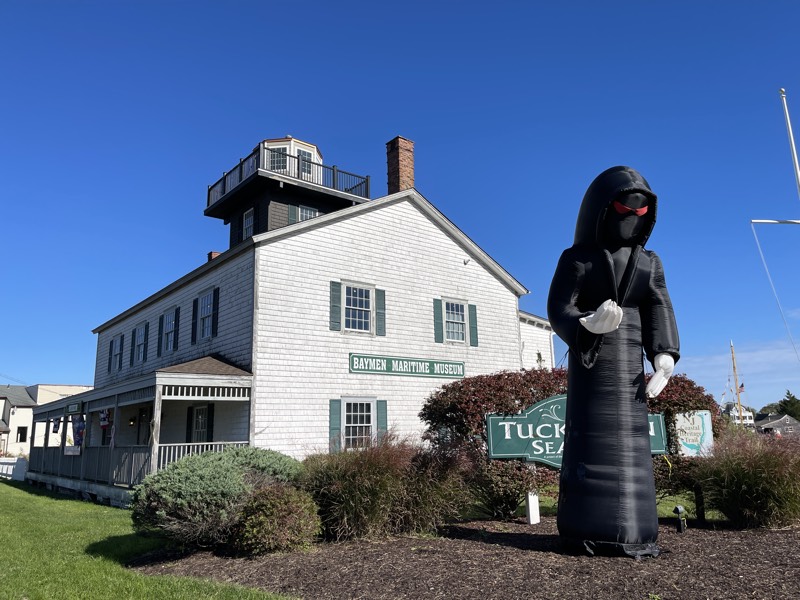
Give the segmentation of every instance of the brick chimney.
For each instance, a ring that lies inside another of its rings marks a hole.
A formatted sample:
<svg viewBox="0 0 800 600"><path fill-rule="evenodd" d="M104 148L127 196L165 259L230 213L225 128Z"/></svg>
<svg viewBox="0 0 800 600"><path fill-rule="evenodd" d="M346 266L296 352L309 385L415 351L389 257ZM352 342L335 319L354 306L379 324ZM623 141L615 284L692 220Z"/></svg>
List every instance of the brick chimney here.
<svg viewBox="0 0 800 600"><path fill-rule="evenodd" d="M400 136L398 136L386 143L387 151L387 166L388 194L392 194L415 187L414 186L414 142Z"/></svg>
<svg viewBox="0 0 800 600"><path fill-rule="evenodd" d="M208 262L212 261L214 259L221 254L220 252L216 251L209 251L207 257L208 255Z"/></svg>

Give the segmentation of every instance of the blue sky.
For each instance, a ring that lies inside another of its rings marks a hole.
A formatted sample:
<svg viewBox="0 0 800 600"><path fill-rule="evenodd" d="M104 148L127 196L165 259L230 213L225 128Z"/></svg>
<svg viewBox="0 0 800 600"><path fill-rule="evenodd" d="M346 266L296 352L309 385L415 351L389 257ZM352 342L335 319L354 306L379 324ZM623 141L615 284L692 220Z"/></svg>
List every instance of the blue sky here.
<svg viewBox="0 0 800 600"><path fill-rule="evenodd" d="M96 340L90 330L204 262L208 251L227 248L227 230L221 221L203 217L207 187L263 139L289 134L318 145L328 164L372 177L373 198L386 194L385 143L398 134L415 141L417 189L531 291L520 308L543 316L550 282L560 252L571 244L578 207L589 182L606 167L624 163L641 171L659 196L659 219L648 246L661 256L679 324L683 357L676 367L720 399L731 374L729 341L734 341L744 402L757 408L780 399L788 388L800 395L800 367L763 268L749 220L800 217L800 206L778 88L786 88L790 111L800 125L800 72L797 68L800 5L794 2L493 2L323 2L93 1L49 2L7 0L0 5L0 65L4 83L0 101L0 162L4 292L0 298L0 383L92 383ZM793 336L800 338L800 290L796 257L800 226L759 225L756 230Z"/></svg>

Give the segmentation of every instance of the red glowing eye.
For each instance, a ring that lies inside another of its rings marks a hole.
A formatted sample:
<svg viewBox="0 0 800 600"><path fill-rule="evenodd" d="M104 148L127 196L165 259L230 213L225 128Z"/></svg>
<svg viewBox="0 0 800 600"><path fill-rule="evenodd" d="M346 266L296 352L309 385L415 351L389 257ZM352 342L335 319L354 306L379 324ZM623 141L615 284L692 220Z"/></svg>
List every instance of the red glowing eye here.
<svg viewBox="0 0 800 600"><path fill-rule="evenodd" d="M632 213L638 216L642 216L647 213L648 209L648 205L640 208L635 208L626 206L618 201L614 201L613 206L617 213L625 215Z"/></svg>

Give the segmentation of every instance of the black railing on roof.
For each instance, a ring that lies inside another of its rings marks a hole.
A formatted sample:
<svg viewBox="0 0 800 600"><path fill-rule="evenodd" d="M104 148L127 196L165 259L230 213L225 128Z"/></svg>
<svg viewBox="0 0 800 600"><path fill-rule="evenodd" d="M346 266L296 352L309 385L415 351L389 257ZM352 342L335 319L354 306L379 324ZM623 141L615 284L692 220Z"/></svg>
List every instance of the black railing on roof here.
<svg viewBox="0 0 800 600"><path fill-rule="evenodd" d="M309 160L300 156L292 156L283 149L270 149L261 144L258 148L227 172L216 182L208 188L207 208L222 198L244 181L257 173L259 169L265 170L324 187L368 199L370 192L370 176L362 176Z"/></svg>

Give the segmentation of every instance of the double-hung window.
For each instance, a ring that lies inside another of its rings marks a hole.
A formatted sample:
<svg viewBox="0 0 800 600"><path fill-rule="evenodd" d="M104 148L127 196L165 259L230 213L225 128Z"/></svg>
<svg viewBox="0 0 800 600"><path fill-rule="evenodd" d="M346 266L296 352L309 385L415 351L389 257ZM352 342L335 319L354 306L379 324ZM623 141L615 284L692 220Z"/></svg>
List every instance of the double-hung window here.
<svg viewBox="0 0 800 600"><path fill-rule="evenodd" d="M340 331L386 336L386 306L385 291L365 284L346 282L330 281L330 330L335 331Z"/></svg>
<svg viewBox="0 0 800 600"><path fill-rule="evenodd" d="M212 318L214 306L213 299L213 291L210 291L199 298L199 336L201 340L212 336Z"/></svg>
<svg viewBox="0 0 800 600"><path fill-rule="evenodd" d="M435 298L433 302L434 308L434 342L439 343L468 344L472 346L478 346L477 306L463 301L454 299L443 299Z"/></svg>
<svg viewBox="0 0 800 600"><path fill-rule="evenodd" d="M149 327L148 323L142 323L133 329L131 337L131 349L130 364L132 365L145 362L147 359L147 353L148 333Z"/></svg>
<svg viewBox="0 0 800 600"><path fill-rule="evenodd" d="M199 341L216 337L217 331L219 300L219 288L214 288L204 292L197 298L193 302L192 339L193 345Z"/></svg>
<svg viewBox="0 0 800 600"><path fill-rule="evenodd" d="M330 401L330 429L331 451L337 451L341 449L352 450L368 447L387 432L387 401L366 397L347 397Z"/></svg>
<svg viewBox="0 0 800 600"><path fill-rule="evenodd" d="M115 370L121 370L123 365L123 360L124 334L116 335L110 342L109 345L108 368L108 372L111 372Z"/></svg>
<svg viewBox="0 0 800 600"><path fill-rule="evenodd" d="M299 221L302 221L317 217L319 213L318 209L311 207L300 205L298 208L298 217Z"/></svg>
<svg viewBox="0 0 800 600"><path fill-rule="evenodd" d="M345 293L345 330L363 332L369 333L371 331L372 315L372 289L353 285L344 285Z"/></svg>
<svg viewBox="0 0 800 600"><path fill-rule="evenodd" d="M180 307L174 307L169 310L159 317L159 329L157 353L159 357L164 353L172 352L177 349L178 344Z"/></svg>
<svg viewBox="0 0 800 600"><path fill-rule="evenodd" d="M445 337L446 341L463 342L466 340L466 329L465 306L462 302L445 301Z"/></svg>
<svg viewBox="0 0 800 600"><path fill-rule="evenodd" d="M254 232L254 209L250 208L243 214L242 221L242 240L246 239L252 236Z"/></svg>

